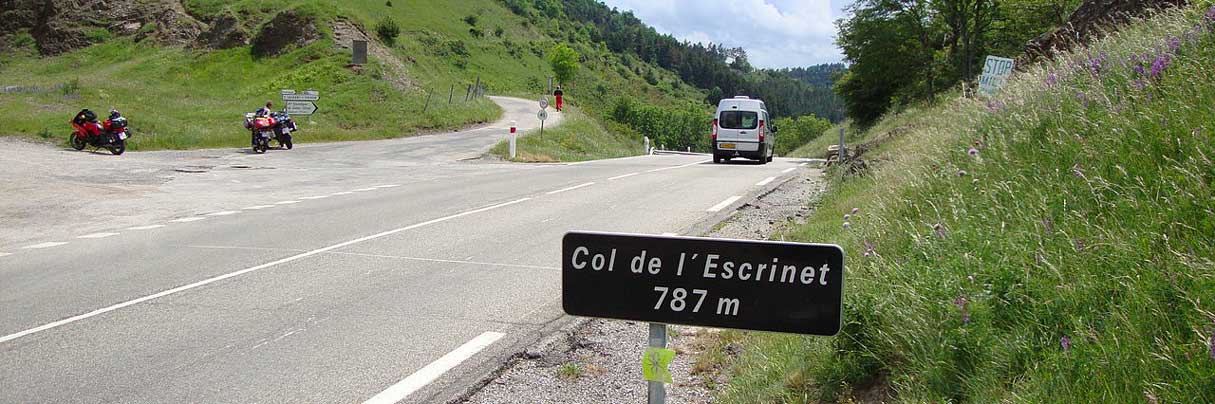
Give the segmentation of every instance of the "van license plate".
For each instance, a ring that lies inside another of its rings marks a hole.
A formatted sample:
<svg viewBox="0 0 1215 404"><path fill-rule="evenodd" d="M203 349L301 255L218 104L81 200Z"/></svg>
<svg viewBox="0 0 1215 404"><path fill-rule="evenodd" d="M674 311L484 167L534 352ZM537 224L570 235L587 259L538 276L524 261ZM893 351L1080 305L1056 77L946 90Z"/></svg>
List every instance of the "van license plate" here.
<svg viewBox="0 0 1215 404"><path fill-rule="evenodd" d="M736 145L732 143L719 143L718 146L719 149L736 149Z"/></svg>

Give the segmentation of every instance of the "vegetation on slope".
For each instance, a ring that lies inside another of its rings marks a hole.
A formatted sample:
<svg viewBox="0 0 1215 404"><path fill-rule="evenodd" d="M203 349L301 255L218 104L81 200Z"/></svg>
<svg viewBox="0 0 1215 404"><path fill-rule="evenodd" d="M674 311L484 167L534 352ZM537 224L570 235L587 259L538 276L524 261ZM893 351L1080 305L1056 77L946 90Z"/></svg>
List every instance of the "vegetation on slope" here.
<svg viewBox="0 0 1215 404"><path fill-rule="evenodd" d="M866 155L871 171L836 181L808 223L780 236L790 240L839 243L849 256L843 332L832 339L749 333L731 384L721 397L726 402L800 402L886 399L905 402L1215 402L1215 300L1215 111L1215 8L1177 10L1137 24L1091 46L1015 76L1000 95L987 101L952 99L885 118L865 133L868 140L885 139Z"/></svg>

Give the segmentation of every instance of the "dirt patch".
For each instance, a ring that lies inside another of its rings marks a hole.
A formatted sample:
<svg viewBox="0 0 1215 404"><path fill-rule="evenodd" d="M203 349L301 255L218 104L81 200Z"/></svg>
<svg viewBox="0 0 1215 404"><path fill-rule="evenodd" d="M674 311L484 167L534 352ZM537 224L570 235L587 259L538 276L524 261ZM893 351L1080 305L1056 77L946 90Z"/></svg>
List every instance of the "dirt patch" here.
<svg viewBox="0 0 1215 404"><path fill-rule="evenodd" d="M602 320L589 320L565 334L522 353L495 378L462 402L479 404L500 403L628 403L645 402L646 385L641 373L640 362L648 335L648 324L639 322ZM715 393L728 382L727 367L741 349L734 341L738 332L696 327L670 326L668 340L677 355L670 367L675 384L667 386L667 403L711 403ZM802 223L810 213L810 204L826 190L820 169L807 169L756 200L740 208L727 220L705 234L710 237L765 240L791 224Z"/></svg>
<svg viewBox="0 0 1215 404"><path fill-rule="evenodd" d="M296 47L303 47L321 38L321 34L316 25L316 19L312 16L300 14L294 10L286 10L279 13L263 26L252 42L252 53L258 57L265 57L276 56Z"/></svg>

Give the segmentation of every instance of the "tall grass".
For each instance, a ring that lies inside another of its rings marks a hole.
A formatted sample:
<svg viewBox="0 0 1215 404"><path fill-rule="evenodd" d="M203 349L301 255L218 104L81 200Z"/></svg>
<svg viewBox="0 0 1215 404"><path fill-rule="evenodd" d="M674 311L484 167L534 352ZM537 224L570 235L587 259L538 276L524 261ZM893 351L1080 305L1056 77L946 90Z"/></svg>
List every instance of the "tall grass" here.
<svg viewBox="0 0 1215 404"><path fill-rule="evenodd" d="M1093 45L1017 75L998 97L987 101L955 100L889 117L865 135L869 139L886 137L869 174L837 181L808 223L782 236L788 239L839 243L849 252L844 331L830 339L751 333L729 388L720 397L726 402L809 402L889 395L902 402L1215 402L1215 163L1215 10L1170 11L1117 32Z"/></svg>

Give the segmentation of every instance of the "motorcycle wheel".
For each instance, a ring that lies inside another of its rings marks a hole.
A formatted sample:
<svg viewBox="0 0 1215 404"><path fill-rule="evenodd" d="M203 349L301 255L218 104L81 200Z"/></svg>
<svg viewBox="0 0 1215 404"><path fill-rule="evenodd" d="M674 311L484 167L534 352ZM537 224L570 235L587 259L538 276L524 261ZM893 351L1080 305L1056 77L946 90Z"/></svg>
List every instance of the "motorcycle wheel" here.
<svg viewBox="0 0 1215 404"><path fill-rule="evenodd" d="M281 139L282 139L281 143L286 149L291 150L293 147L293 143L291 135L283 135Z"/></svg>
<svg viewBox="0 0 1215 404"><path fill-rule="evenodd" d="M256 154L261 154L265 153L268 149L268 145L265 143L259 142L253 146L253 149Z"/></svg>
<svg viewBox="0 0 1215 404"><path fill-rule="evenodd" d="M78 151L83 150L86 146L85 141L78 136L74 131L71 135L70 133L69 141L72 148Z"/></svg>
<svg viewBox="0 0 1215 404"><path fill-rule="evenodd" d="M125 140L118 140L117 142L113 143L107 147L113 155L120 155L124 153L126 148Z"/></svg>

